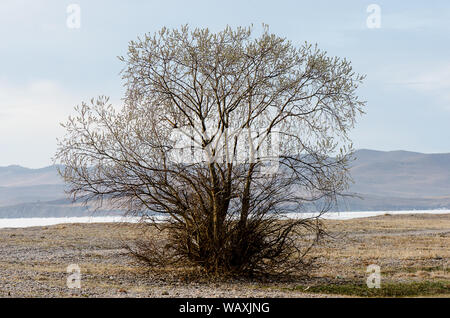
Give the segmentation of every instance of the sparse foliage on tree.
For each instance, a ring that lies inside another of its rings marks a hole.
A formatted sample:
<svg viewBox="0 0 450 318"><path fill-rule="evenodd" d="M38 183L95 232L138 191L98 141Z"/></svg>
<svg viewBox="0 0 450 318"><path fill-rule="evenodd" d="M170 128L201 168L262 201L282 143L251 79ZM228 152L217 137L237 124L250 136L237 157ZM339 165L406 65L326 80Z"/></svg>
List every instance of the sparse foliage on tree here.
<svg viewBox="0 0 450 318"><path fill-rule="evenodd" d="M348 135L364 105L355 92L364 77L354 73L348 60L327 56L326 52L306 43L297 47L286 39L270 33L266 26L260 35L255 35L251 28L227 28L216 34L207 29L194 29L184 26L173 30L165 29L130 42L127 56L119 58L126 64L122 74L126 91L123 107L116 110L104 96L76 108L77 114L65 122L66 136L60 140L56 160L65 167L61 172L69 186L73 199L105 202L130 214L144 216L143 221L148 222L156 213L167 217L166 222L158 224L163 234L160 239L142 240L131 248L137 256L155 266L168 265L197 266L212 275L287 271L301 267L309 247L301 237L312 234L318 239L323 233L320 217L346 189L348 182L347 164L353 150ZM315 207L318 214L314 217L292 219L283 217L289 212L300 212Z"/></svg>

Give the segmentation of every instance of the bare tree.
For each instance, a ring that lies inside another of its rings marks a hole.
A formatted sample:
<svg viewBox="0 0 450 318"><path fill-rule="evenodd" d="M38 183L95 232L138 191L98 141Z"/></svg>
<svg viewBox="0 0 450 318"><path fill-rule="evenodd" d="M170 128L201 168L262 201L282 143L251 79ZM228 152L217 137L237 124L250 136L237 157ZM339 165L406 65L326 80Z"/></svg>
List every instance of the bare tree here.
<svg viewBox="0 0 450 318"><path fill-rule="evenodd" d="M130 214L145 216L146 222L156 213L167 217L160 227L166 234L162 240L141 242L135 254L153 264L187 264L202 267L207 273L218 275L222 273L239 274L294 269L303 264L303 257L308 250L300 236L312 233L318 239L323 232L320 218L346 189L348 182L347 168L352 149L348 134L364 105L354 93L364 77L353 72L350 63L344 59L328 57L326 53L307 43L297 47L287 40L270 33L266 26L260 36L253 36L251 28L228 28L216 34L206 29L192 30L185 26L170 31L165 28L155 34L130 42L127 57L119 57L126 65L122 73L126 89L123 108L116 110L104 96L75 108L78 114L63 124L68 133L59 142L56 160L65 166L62 172L74 199L106 201ZM287 212L298 212L315 205L317 215L307 218L283 218Z"/></svg>

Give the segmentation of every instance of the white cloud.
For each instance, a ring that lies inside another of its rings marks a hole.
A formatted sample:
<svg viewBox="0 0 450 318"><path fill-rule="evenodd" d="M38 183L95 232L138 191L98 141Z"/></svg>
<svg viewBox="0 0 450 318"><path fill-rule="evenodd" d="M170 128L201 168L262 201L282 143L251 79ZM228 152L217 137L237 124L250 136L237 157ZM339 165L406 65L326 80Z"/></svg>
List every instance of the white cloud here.
<svg viewBox="0 0 450 318"><path fill-rule="evenodd" d="M414 32L419 30L430 29L448 30L449 26L448 22L449 10L446 8L441 8L440 10L425 8L422 7L420 10L408 10L407 7L395 12L385 12L388 10L383 10L385 6L382 6L381 16L382 20L382 28L401 31L410 31Z"/></svg>
<svg viewBox="0 0 450 318"><path fill-rule="evenodd" d="M51 158L56 148L56 138L63 135L63 130L59 123L65 121L75 105L81 102L78 98L66 91L56 82L45 80L34 81L23 85L15 85L0 79L0 146L1 152L0 165L17 164L33 167L37 167L51 164Z"/></svg>
<svg viewBox="0 0 450 318"><path fill-rule="evenodd" d="M0 166L17 164L33 168L38 168L52 164L52 157L56 151L56 138L63 137L65 130L60 126L60 122L66 122L69 115L74 114L74 107L91 99L77 93L68 91L57 82L49 80L37 80L21 85L14 84L9 81L0 78ZM115 107L120 108L121 102L117 99L109 100Z"/></svg>
<svg viewBox="0 0 450 318"><path fill-rule="evenodd" d="M417 90L428 95L432 98L437 99L444 109L450 110L450 63L430 69L422 71L417 77L413 77L411 86Z"/></svg>
<svg viewBox="0 0 450 318"><path fill-rule="evenodd" d="M434 93L450 101L450 63L440 66L430 70L424 71L418 76L415 78L412 80L417 83L418 88L429 92Z"/></svg>
<svg viewBox="0 0 450 318"><path fill-rule="evenodd" d="M21 126L30 128L51 129L50 126L63 116L67 115L67 111L72 108L78 101L55 82L44 80L39 80L27 84L23 86L13 85L5 81L0 81L0 129L4 130L7 127L12 130L17 129Z"/></svg>
<svg viewBox="0 0 450 318"><path fill-rule="evenodd" d="M391 74L391 80L387 84L404 86L421 94L425 94L439 103L443 109L450 110L450 62L432 63L428 63L419 65L412 67L409 65L397 66L394 73L385 69L384 72L387 72Z"/></svg>

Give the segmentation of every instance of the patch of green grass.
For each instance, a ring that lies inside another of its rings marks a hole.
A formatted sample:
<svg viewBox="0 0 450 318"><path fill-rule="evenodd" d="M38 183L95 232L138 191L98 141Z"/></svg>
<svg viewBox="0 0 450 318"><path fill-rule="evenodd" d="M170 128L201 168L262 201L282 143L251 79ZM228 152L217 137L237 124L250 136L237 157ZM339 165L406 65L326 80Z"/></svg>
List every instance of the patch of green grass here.
<svg viewBox="0 0 450 318"><path fill-rule="evenodd" d="M336 284L312 286L308 287L300 285L295 287L295 290L306 292L342 295L370 297L402 297L421 296L444 295L450 295L450 281L425 281L421 282L395 283L382 283L380 288L369 288L364 284Z"/></svg>

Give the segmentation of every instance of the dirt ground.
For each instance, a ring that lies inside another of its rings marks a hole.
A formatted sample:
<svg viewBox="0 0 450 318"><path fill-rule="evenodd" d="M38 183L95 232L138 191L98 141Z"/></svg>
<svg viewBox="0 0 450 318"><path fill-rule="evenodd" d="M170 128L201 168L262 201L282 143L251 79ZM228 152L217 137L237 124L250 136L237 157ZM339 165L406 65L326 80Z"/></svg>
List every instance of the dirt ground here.
<svg viewBox="0 0 450 318"><path fill-rule="evenodd" d="M450 297L450 215L415 214L411 215L390 215L341 221L325 220L330 236L321 242L311 253L315 265L308 273L286 281L269 280L265 281L238 280L215 282L186 281L174 275L147 269L130 257L123 243L132 240L141 234L133 224L67 224L19 229L0 229L0 297L314 297L365 296L366 281L370 273L366 273L367 265L379 265L381 272L381 291L388 290L387 295L431 296ZM70 263L79 266L81 273L81 288L67 288L67 280L71 273L67 273L67 267Z"/></svg>

